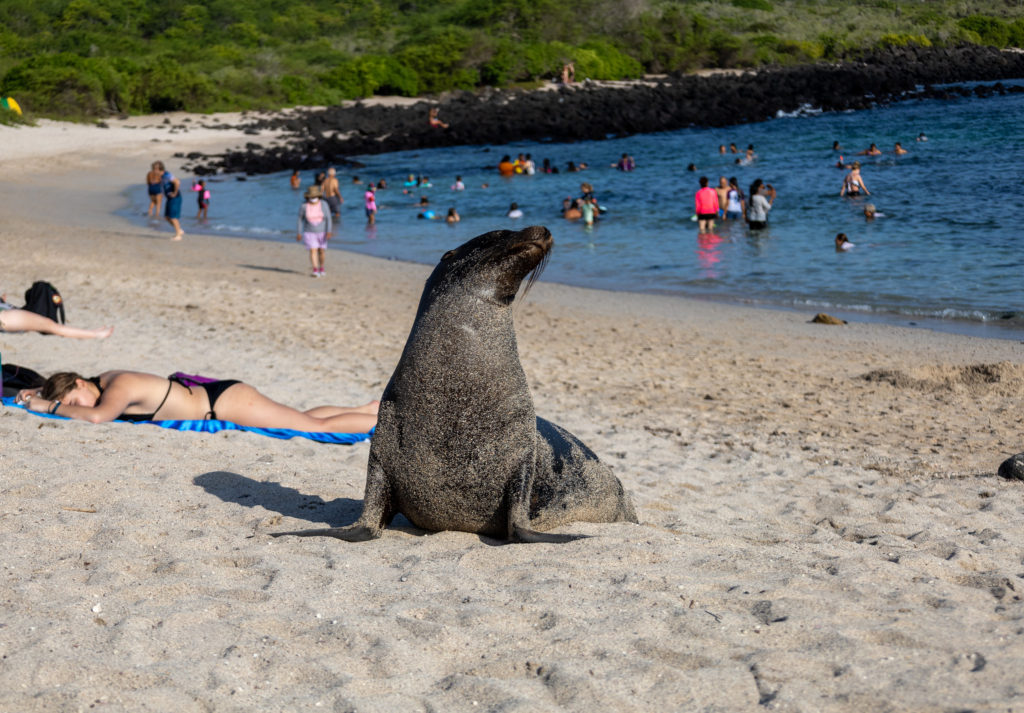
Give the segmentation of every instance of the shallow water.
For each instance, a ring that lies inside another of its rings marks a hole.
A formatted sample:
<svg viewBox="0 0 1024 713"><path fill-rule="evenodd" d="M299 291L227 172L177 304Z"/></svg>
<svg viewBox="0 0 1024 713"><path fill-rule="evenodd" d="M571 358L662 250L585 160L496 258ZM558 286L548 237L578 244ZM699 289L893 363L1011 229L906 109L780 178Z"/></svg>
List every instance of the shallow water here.
<svg viewBox="0 0 1024 713"><path fill-rule="evenodd" d="M461 147L356 157L366 168L339 171L345 205L331 247L432 264L444 252L478 233L539 223L551 228L557 247L542 279L605 289L676 294L845 314L1016 338L1024 333L1024 255L1018 218L1024 148L1024 93L984 99L922 100L857 112L782 117L766 122L716 129L694 129L575 144L538 143ZM273 174L240 180L228 175L212 178L210 221L198 227L191 211L195 202L186 196L183 225L187 231L294 241L295 217L302 198L288 187L288 174ZM699 236L691 215L699 175L737 177L745 193L754 178L764 178L779 194L765 231L750 231L740 222L720 221L713 235ZM592 229L560 218L561 199L580 195L580 182L589 181L606 212ZM494 168L503 154L531 153L538 166L545 157L564 172L501 179ZM860 160L869 198L841 198L838 194L845 172L836 168L832 140L840 140L846 161ZM353 172L365 180L387 179L390 188L378 192L378 225L368 228L363 214L362 187L351 183ZM439 217L456 206L462 223L417 219L419 197L427 196ZM741 149L753 142L758 157L750 166L735 165L736 155L719 155L717 146L733 142ZM624 151L636 158L637 170L626 174L609 167ZM836 253L832 239L842 231L856 244L851 252ZM409 173L429 176L434 185L402 189ZM144 213L146 197L143 189L132 192L130 214ZM886 216L867 223L861 211L871 201ZM886 153L877 157L854 156L873 141ZM526 213L519 221L503 217L513 200ZM567 161L588 162L589 170L565 173ZM468 188L460 193L449 188L459 174ZM891 152L896 140L911 152L900 157ZM312 184L312 173L303 174L303 187ZM914 140L921 131L928 135L926 143Z"/></svg>

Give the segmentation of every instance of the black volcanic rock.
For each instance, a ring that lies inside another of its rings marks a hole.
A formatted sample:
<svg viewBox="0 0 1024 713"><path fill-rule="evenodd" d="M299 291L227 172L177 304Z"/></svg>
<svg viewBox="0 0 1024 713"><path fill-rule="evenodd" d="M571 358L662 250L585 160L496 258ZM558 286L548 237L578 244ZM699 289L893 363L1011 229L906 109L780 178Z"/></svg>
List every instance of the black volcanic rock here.
<svg viewBox="0 0 1024 713"><path fill-rule="evenodd" d="M854 110L914 98L949 98L973 95L984 97L1022 89L999 84L977 88L931 86L966 81L989 81L1024 77L1024 53L1004 52L987 47L929 48L912 46L875 51L851 62L797 66L709 76L676 76L657 82L610 87L587 83L550 91L505 91L492 89L455 94L439 102L420 102L406 107L355 105L256 117L240 127L248 133L287 132L286 144L261 148L251 143L245 150L198 158L187 169L199 175L221 172L262 173L294 169L313 169L330 165L360 167L347 156L459 145L504 144L514 141L579 141L699 126L719 127L761 121L808 106L828 111ZM438 103L449 129L432 128L427 121L428 107Z"/></svg>

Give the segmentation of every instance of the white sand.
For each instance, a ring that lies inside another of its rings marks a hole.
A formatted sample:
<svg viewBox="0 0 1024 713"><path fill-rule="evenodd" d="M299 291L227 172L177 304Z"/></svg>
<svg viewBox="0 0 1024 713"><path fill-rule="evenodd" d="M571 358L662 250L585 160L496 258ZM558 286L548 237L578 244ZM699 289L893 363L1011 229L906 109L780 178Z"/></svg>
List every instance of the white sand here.
<svg viewBox="0 0 1024 713"><path fill-rule="evenodd" d="M734 711L738 710L859 711L1016 710L1022 706L1024 651L1024 484L994 477L999 461L1021 449L1021 344L870 324L810 325L808 314L748 309L689 300L597 292L541 283L517 309L520 350L540 414L573 429L614 469L635 497L642 525L578 525L565 529L594 536L568 545L504 545L463 533L424 534L400 520L374 543L269 538L268 531L353 522L360 509L368 445L330 446L237 433L202 435L141 426L50 421L7 407L0 414L0 711ZM326 280L308 279L305 250L293 244L188 236L181 244L109 216L127 185L140 183L151 160L240 138L140 129L46 125L33 129L0 129L1 285L16 295L36 279L50 279L65 295L71 324L118 326L110 340L86 342L27 334L0 334L2 359L41 370L135 368L162 374L179 369L250 382L274 398L305 408L326 401L354 405L379 395L401 351L428 268L331 252Z"/></svg>

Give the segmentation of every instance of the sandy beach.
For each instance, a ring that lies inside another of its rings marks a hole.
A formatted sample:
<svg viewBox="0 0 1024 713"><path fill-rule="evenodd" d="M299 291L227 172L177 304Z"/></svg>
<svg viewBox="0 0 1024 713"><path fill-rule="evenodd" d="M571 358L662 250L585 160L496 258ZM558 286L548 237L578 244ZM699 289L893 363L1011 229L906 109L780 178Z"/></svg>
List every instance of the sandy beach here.
<svg viewBox="0 0 1024 713"><path fill-rule="evenodd" d="M641 524L579 524L563 529L593 536L564 545L507 544L461 532L421 532L400 517L380 540L357 544L324 539L270 538L270 531L352 523L360 511L369 445L335 446L242 433L196 434L122 423L96 425L43 419L16 408L0 408L0 711L692 711L1011 711L1024 707L1024 530L1024 483L996 477L999 462L1023 449L1024 366L1021 343L875 324L819 325L808 314L566 287L541 281L516 309L520 353L539 414L569 428L611 466L635 499ZM43 372L124 368L167 374L177 370L243 380L289 405L358 404L379 396L401 352L429 267L331 251L325 280L308 278L306 252L296 244L201 236L185 219L186 240L172 244L167 224L140 228L112 215L156 158L180 168L173 154L277 140L233 130L177 130L147 116L99 127L43 122L36 128L0 128L0 244L5 259L0 288L16 298L36 279L52 281L65 296L70 325L117 325L113 336L99 342L0 332L1 359Z"/></svg>

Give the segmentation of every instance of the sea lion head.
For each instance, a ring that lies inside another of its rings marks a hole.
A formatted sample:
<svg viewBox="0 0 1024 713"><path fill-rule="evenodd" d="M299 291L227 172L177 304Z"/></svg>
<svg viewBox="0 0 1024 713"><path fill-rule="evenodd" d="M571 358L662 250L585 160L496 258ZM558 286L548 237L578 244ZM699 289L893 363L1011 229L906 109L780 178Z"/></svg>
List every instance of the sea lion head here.
<svg viewBox="0 0 1024 713"><path fill-rule="evenodd" d="M519 231L498 230L483 234L444 254L428 280L424 293L424 298L455 294L468 296L501 305L507 305L513 302L523 279L530 275L527 292L542 271L553 244L551 233L544 226L532 226Z"/></svg>

